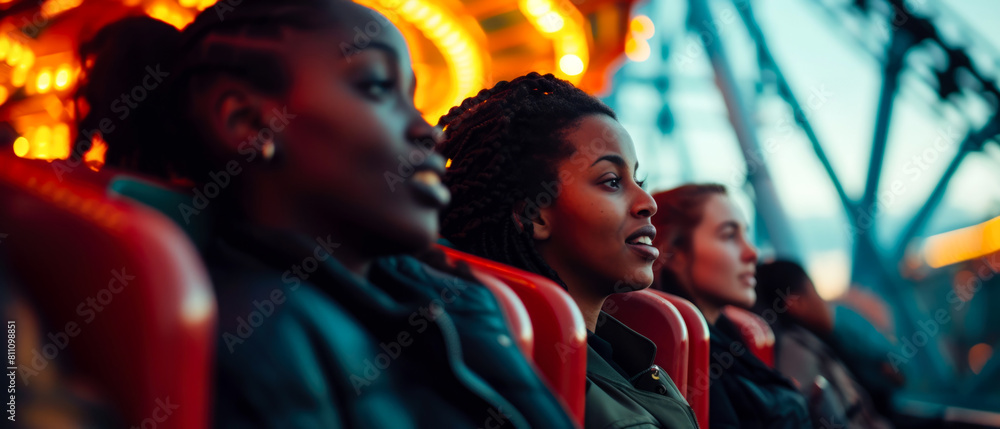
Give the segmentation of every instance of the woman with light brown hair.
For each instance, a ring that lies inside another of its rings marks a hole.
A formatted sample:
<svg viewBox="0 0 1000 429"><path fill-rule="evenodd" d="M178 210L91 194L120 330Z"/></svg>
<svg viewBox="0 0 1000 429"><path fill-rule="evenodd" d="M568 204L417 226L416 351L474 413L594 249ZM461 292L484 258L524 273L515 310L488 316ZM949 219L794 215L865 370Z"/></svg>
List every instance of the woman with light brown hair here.
<svg viewBox="0 0 1000 429"><path fill-rule="evenodd" d="M741 339L740 331L722 312L724 306L732 305L749 310L756 300L755 288L755 272L758 256L756 247L750 242L746 220L723 186L714 184L690 184L653 195L659 209L651 219L659 232L653 244L660 250L654 287L690 300L701 310L710 326L711 339L710 380L710 428L810 428L810 419L804 400L791 383L752 355Z"/></svg>

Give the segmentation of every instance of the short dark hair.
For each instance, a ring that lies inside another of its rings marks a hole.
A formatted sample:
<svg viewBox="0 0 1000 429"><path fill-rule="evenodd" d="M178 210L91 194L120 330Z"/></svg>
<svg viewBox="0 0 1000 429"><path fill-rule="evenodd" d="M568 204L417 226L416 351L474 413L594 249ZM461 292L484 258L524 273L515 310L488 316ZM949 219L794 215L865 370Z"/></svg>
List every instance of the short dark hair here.
<svg viewBox="0 0 1000 429"><path fill-rule="evenodd" d="M802 266L795 262L786 260L777 260L758 265L756 273L757 282L756 287L757 300L754 309L759 313L772 307L779 300L784 300L787 295L796 295L804 293L809 276ZM779 313L778 316L781 321L787 317L787 313Z"/></svg>

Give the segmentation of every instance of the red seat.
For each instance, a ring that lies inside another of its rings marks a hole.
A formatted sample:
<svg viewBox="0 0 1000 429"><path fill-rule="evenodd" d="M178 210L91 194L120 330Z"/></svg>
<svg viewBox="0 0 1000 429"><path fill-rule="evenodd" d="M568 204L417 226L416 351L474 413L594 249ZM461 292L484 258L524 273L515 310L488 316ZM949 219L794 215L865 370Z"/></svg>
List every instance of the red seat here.
<svg viewBox="0 0 1000 429"><path fill-rule="evenodd" d="M110 198L101 184L79 183L65 175L60 179L49 165L0 154L0 223L8 234L3 244L11 254L10 274L22 286L49 332L32 362L22 362L21 373L42 372L47 361L57 359L77 375L97 386L118 412L124 426L208 428L211 403L211 371L215 340L215 303L208 275L191 243L174 223L155 211L134 203Z"/></svg>
<svg viewBox="0 0 1000 429"><path fill-rule="evenodd" d="M476 271L496 277L508 285L523 303L531 319L535 338L533 354L534 362L552 389L563 402L571 416L582 426L584 417L587 344L586 328L581 313L568 293L547 278L493 261L441 246L441 248L452 262L463 261Z"/></svg>
<svg viewBox="0 0 1000 429"><path fill-rule="evenodd" d="M744 341L753 354L769 367L774 368L774 354L775 336L772 330L765 320L756 314L740 308L731 306L726 306L723 310L724 314L737 326L739 327Z"/></svg>
<svg viewBox="0 0 1000 429"><path fill-rule="evenodd" d="M605 302L602 310L656 344L657 350L654 363L667 372L682 394L687 391L689 348L689 334L682 316L674 305L663 297L648 290L636 291L611 295Z"/></svg>
<svg viewBox="0 0 1000 429"><path fill-rule="evenodd" d="M534 353L534 337L533 326L526 308L514 291L502 281L477 269L472 269L473 273L478 280L489 289L497 299L507 320L515 341L525 355L531 357Z"/></svg>
<svg viewBox="0 0 1000 429"><path fill-rule="evenodd" d="M685 395L694 412L700 428L709 428L709 395L710 381L709 374L710 334L707 322L702 314L694 304L683 298L665 292L649 289L654 293L663 297L674 305L683 318L688 331L689 341L689 350L687 388Z"/></svg>

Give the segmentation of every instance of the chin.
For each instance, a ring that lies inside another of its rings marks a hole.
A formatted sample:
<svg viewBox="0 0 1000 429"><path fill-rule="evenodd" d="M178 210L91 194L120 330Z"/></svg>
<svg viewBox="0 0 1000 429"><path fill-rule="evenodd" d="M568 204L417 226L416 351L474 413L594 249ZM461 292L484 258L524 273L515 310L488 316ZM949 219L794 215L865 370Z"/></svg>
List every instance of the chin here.
<svg viewBox="0 0 1000 429"><path fill-rule="evenodd" d="M749 293L744 296L740 301L739 305L745 309L749 309L753 307L756 302L756 293L753 289L749 289Z"/></svg>
<svg viewBox="0 0 1000 429"><path fill-rule="evenodd" d="M638 268L632 271L620 276L615 287L616 292L634 291L646 289L652 284L654 277L651 267L647 265ZM622 283L617 283L619 281Z"/></svg>
<svg viewBox="0 0 1000 429"><path fill-rule="evenodd" d="M435 244L438 233L436 222L432 225L423 224L419 225L408 225L404 228L400 228L385 235L384 247L380 253L385 254L411 254L421 252L428 249Z"/></svg>

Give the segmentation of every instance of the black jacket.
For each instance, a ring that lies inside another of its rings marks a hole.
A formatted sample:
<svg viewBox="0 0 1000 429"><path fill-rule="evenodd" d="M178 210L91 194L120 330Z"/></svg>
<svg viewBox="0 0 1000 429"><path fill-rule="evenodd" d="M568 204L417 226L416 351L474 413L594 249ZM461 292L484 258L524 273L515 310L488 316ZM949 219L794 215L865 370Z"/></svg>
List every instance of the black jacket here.
<svg viewBox="0 0 1000 429"><path fill-rule="evenodd" d="M215 247L209 264L218 294L220 330L216 394L216 424L221 427L335 428L340 427L466 427L473 428L524 427L571 428L572 421L512 340L496 300L485 287L435 270L409 256L377 259L366 281L351 274L335 259L337 245L321 239L311 240L257 230L246 230L229 236Z"/></svg>
<svg viewBox="0 0 1000 429"><path fill-rule="evenodd" d="M753 355L742 340L739 329L722 314L710 329L710 410L709 424L712 429L746 428L761 428L802 429L811 428L810 418L805 401L791 382L769 368Z"/></svg>
<svg viewBox="0 0 1000 429"><path fill-rule="evenodd" d="M597 429L632 428L698 428L696 420L692 410L666 372L653 364L656 348L654 343L602 311L596 330L588 339L586 408L585 427Z"/></svg>

